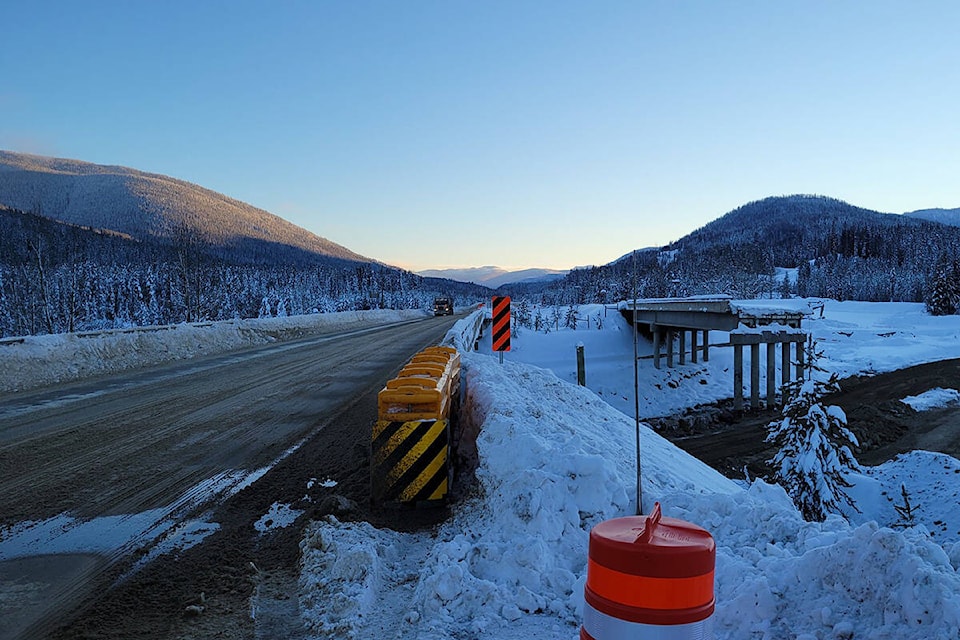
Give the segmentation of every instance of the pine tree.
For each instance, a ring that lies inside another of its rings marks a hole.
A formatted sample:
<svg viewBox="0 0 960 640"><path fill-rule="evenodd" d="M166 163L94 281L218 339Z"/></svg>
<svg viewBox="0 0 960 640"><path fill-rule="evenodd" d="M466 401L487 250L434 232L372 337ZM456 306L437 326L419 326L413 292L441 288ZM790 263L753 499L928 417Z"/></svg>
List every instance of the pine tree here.
<svg viewBox="0 0 960 640"><path fill-rule="evenodd" d="M947 265L941 260L932 281L931 288L925 300L927 312L935 316L952 315L956 314L960 305L960 277L954 268Z"/></svg>
<svg viewBox="0 0 960 640"><path fill-rule="evenodd" d="M530 303L525 299L520 299L517 304L514 312L516 325L526 328L532 328Z"/></svg>
<svg viewBox="0 0 960 640"><path fill-rule="evenodd" d="M838 390L837 375L833 373L827 381L816 379L814 375L825 371L816 364L822 354L811 339L806 348L807 360L806 376L789 384L785 391L792 397L783 408L783 419L769 423L766 441L775 444L778 450L771 462L777 479L793 500L805 519L812 521L823 521L829 512L838 512L842 503L859 511L845 490L851 487L847 474L860 468L851 449L858 444L856 437L846 426L846 416L839 406L823 406L821 399L828 393Z"/></svg>
<svg viewBox="0 0 960 640"><path fill-rule="evenodd" d="M545 319L539 307L535 312L533 322L535 331L539 332L545 328L547 324Z"/></svg>
<svg viewBox="0 0 960 640"><path fill-rule="evenodd" d="M577 330L578 314L578 309L572 303L568 308L566 312L565 319L565 326L573 330Z"/></svg>

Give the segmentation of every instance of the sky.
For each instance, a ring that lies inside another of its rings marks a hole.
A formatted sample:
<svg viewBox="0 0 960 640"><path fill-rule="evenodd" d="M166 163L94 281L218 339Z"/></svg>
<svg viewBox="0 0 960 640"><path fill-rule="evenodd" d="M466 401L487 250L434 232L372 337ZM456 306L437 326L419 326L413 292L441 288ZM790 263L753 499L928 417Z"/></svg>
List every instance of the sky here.
<svg viewBox="0 0 960 640"><path fill-rule="evenodd" d="M4 44L0 51L0 148L130 167L186 180L258 206L369 257L414 270L447 267L564 268L609 262L634 249L670 243L744 203L774 195L814 192L887 213L960 205L960 124L955 115L960 99L960 3L948 1L623 2L258 2L250 0L154 3L92 0L81 3L37 0L4 6Z"/></svg>

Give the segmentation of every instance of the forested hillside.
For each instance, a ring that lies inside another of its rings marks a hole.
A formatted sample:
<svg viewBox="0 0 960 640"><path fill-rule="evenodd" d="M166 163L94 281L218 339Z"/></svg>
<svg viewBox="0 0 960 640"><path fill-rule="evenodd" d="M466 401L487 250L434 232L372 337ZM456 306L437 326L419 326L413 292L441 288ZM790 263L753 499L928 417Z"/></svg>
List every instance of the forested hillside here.
<svg viewBox="0 0 960 640"><path fill-rule="evenodd" d="M30 155L0 150L0 204L68 223L118 231L136 239L179 245L186 237L204 243L210 253L228 260L266 264L297 261L310 262L318 255L367 262L371 260L329 240L312 233L266 211L194 184L166 176L118 166L101 165L75 160Z"/></svg>
<svg viewBox="0 0 960 640"><path fill-rule="evenodd" d="M664 248L640 251L605 266L576 270L554 285L509 288L517 295L532 297L551 303L576 304L613 301L631 297L636 273L636 286L639 297L661 297L724 293L740 298L794 295L870 301L929 301L936 279L948 279L947 288L956 287L960 261L960 228L917 218L869 211L834 199L817 196L772 197L745 205ZM787 279L775 276L777 267L795 270L796 277Z"/></svg>
<svg viewBox="0 0 960 640"><path fill-rule="evenodd" d="M489 296L489 289L445 280L431 279L380 264L331 258L270 264L226 260L201 241L187 237L177 246L151 241L135 240L123 234L66 224L0 205L0 337L197 321L378 308L429 308L436 295L452 296L461 305Z"/></svg>

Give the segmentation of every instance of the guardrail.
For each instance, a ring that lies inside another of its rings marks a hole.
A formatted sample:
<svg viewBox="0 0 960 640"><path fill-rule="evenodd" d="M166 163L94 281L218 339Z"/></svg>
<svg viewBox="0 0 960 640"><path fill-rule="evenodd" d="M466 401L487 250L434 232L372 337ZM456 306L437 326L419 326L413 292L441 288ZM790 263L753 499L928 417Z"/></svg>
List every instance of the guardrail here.
<svg viewBox="0 0 960 640"><path fill-rule="evenodd" d="M371 442L371 502L378 503L420 504L441 503L446 500L452 481L450 420L458 411L460 379L460 357L455 347L439 346L425 349L413 357L395 378L387 382L378 395L378 420L373 430Z"/></svg>
<svg viewBox="0 0 960 640"><path fill-rule="evenodd" d="M467 317L457 321L447 333L441 342L442 345L450 346L461 352L475 351L477 342L482 335L483 326L486 319L486 314L484 308L479 308Z"/></svg>

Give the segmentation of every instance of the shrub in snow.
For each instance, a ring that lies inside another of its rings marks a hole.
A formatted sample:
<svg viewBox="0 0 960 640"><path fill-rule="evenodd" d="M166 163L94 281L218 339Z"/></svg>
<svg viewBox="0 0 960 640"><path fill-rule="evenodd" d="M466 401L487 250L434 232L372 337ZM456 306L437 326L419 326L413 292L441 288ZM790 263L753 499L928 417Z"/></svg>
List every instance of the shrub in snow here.
<svg viewBox="0 0 960 640"><path fill-rule="evenodd" d="M904 484L901 484L901 496L903 501L903 505L894 504L894 508L898 515L899 521L893 524L892 527L907 528L915 526L916 522L915 513L917 508L911 502L908 493Z"/></svg>
<svg viewBox="0 0 960 640"><path fill-rule="evenodd" d="M837 405L824 407L820 400L826 393L839 390L836 373L826 381L814 379L814 374L824 370L816 365L820 355L812 341L806 346L809 379L801 378L787 385L785 392L792 397L784 406L782 420L769 423L766 441L776 444L778 450L771 462L778 480L807 520L823 521L829 512L838 512L842 503L858 509L845 490L852 486L846 476L849 472L861 469L850 448L858 444L856 437L846 427L846 415Z"/></svg>

